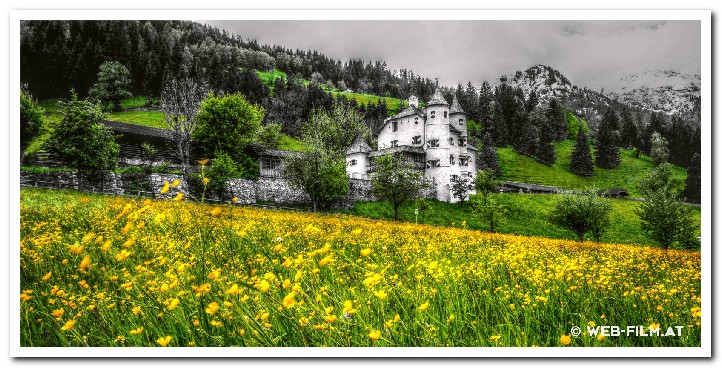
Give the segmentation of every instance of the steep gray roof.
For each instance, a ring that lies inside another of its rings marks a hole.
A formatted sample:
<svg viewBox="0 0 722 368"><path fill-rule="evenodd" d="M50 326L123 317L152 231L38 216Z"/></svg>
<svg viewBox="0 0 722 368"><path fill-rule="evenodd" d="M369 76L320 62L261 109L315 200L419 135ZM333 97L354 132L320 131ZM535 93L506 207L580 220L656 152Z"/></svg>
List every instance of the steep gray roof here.
<svg viewBox="0 0 722 368"><path fill-rule="evenodd" d="M452 104L450 108L450 114L461 113L465 113L459 104L458 99L455 95Z"/></svg>
<svg viewBox="0 0 722 368"><path fill-rule="evenodd" d="M247 147L253 152L259 156L267 156L284 158L288 156L292 151L274 149L266 147L262 145L251 143Z"/></svg>
<svg viewBox="0 0 722 368"><path fill-rule="evenodd" d="M408 106L403 110L395 115L394 118L400 118L414 115L425 116L425 114L423 110L417 107L413 106Z"/></svg>
<svg viewBox="0 0 722 368"><path fill-rule="evenodd" d="M371 147L367 144L365 140L360 136L354 140L354 141L348 148L345 153L347 155L355 153L368 153L372 151Z"/></svg>
<svg viewBox="0 0 722 368"><path fill-rule="evenodd" d="M439 88L437 88L432 97L430 101L427 102L427 106L436 105L447 105L448 107L448 103L443 97Z"/></svg>

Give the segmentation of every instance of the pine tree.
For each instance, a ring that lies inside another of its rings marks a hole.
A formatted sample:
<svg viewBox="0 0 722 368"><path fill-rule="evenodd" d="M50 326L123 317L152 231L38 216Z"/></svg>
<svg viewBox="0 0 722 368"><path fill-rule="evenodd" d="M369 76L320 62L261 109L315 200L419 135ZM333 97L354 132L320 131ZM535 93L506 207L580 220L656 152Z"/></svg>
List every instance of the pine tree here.
<svg viewBox="0 0 722 368"><path fill-rule="evenodd" d="M550 130L553 141L560 141L565 139L567 134L567 128L564 111L562 106L558 103L556 99L552 98L549 103L549 107L546 111L546 120L547 126Z"/></svg>
<svg viewBox="0 0 722 368"><path fill-rule="evenodd" d="M588 138L581 124L580 124L573 152L572 152L570 168L572 173L579 175L588 177L593 175L594 165L593 167L592 157L589 146Z"/></svg>
<svg viewBox="0 0 722 368"><path fill-rule="evenodd" d="M638 132L637 127L631 113L630 113L629 109L624 109L621 116L621 122L620 135L619 146L621 147L628 148L637 147L638 136Z"/></svg>
<svg viewBox="0 0 722 368"><path fill-rule="evenodd" d="M479 153L478 166L478 170L492 170L496 175L500 175L500 169L498 163L498 159L496 147L494 145L491 134L488 132L484 134L482 141L482 145Z"/></svg>
<svg viewBox="0 0 722 368"><path fill-rule="evenodd" d="M619 149L617 145L617 133L615 128L618 126L618 119L616 113L609 108L604 115L599 128L596 141L597 145L596 158L596 166L603 168L612 169L619 165L620 162Z"/></svg>

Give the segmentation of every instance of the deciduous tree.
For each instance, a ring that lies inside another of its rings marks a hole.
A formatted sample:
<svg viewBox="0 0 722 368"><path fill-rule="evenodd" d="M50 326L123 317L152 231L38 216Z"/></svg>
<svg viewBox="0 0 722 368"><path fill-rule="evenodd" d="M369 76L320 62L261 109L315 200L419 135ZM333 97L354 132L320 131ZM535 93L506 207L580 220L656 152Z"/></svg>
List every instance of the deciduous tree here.
<svg viewBox="0 0 722 368"><path fill-rule="evenodd" d="M121 63L116 61L107 61L100 66L98 74L98 81L89 89L89 99L100 102L105 106L112 102L115 111L121 111L121 100L132 97L132 95L129 90L132 82L129 70Z"/></svg>
<svg viewBox="0 0 722 368"><path fill-rule="evenodd" d="M373 194L377 197L383 200L388 200L392 204L394 212L394 219L398 221L398 214L400 206L408 201L419 197L422 189L427 186L422 172L414 167L414 163L410 160L400 155L395 155L391 153L378 156L373 159L374 169L374 173L371 180Z"/></svg>

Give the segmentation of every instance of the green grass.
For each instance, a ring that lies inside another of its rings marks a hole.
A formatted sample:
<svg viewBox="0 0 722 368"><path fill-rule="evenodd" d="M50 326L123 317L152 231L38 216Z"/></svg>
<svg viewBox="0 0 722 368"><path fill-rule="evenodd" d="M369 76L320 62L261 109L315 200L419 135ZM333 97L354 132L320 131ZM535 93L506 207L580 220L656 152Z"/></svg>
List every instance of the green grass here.
<svg viewBox="0 0 722 368"><path fill-rule="evenodd" d="M499 193L493 195L508 211L497 230L501 233L572 240L577 240L572 232L551 223L547 220L549 212L553 207L557 199L557 195L546 195ZM602 235L601 241L607 243L616 243L653 246L658 245L643 232L640 226L640 221L634 210L640 202L623 200L612 200L611 223L607 232ZM478 220L472 216L467 204L462 208L458 203L454 204L431 200L432 212L426 216L425 223L440 226L461 228L464 220L468 229L488 231L488 222ZM357 202L354 210L342 212L354 215L382 219L393 219L393 208L389 202ZM412 202L400 208L400 221L415 222L414 206ZM700 208L695 208L696 220L700 222Z"/></svg>
<svg viewBox="0 0 722 368"><path fill-rule="evenodd" d="M307 150L306 144L301 141L283 134L280 140L278 149L282 150L295 151L302 152Z"/></svg>
<svg viewBox="0 0 722 368"><path fill-rule="evenodd" d="M349 99L355 99L358 104L367 104L371 103L376 104L381 100L385 101L387 108L389 116L395 116L399 111L400 105L403 100L401 99L389 97L382 97L368 94L352 92L342 92L334 90L330 92L336 97L343 96Z"/></svg>
<svg viewBox="0 0 722 368"><path fill-rule="evenodd" d="M159 111L123 111L125 112L109 113L107 119L109 120L118 121L131 124L163 129L165 125L163 113Z"/></svg>
<svg viewBox="0 0 722 368"><path fill-rule="evenodd" d="M285 80L288 78L286 73L277 69L273 69L275 70L271 72L261 71L256 71L260 79L272 90L274 83L277 78L282 78Z"/></svg>
<svg viewBox="0 0 722 368"><path fill-rule="evenodd" d="M638 185L640 180L655 166L649 157L643 154L639 158L635 158L632 150L621 149L621 164L614 169L602 169L595 166L593 177L584 177L573 174L570 170L570 158L574 143L571 139L556 143L557 160L555 164L551 166L544 165L527 156L516 153L512 148L506 147L498 149L499 163L501 168L503 180L554 186L569 189L582 189L592 186L602 189L621 188L627 190L632 197L639 197ZM673 165L673 176L683 182L686 177L686 170Z"/></svg>

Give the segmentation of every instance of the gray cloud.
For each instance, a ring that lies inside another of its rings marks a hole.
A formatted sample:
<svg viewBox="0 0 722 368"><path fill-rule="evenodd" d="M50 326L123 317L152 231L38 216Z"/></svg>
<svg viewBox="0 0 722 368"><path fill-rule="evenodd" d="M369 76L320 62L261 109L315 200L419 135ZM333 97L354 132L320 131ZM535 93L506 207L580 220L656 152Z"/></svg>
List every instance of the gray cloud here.
<svg viewBox="0 0 722 368"><path fill-rule="evenodd" d="M452 85L469 81L477 85L484 81L494 82L498 77L539 64L551 65L567 76L576 85L597 89L617 89L619 77L652 69L674 70L681 73L700 74L701 62L700 21L395 21L247 21L238 21L204 21L207 23L261 43L281 45L291 49L317 50L334 59L345 61L352 58L368 60L384 60L390 69L410 69L423 76L439 79L441 84Z"/></svg>

